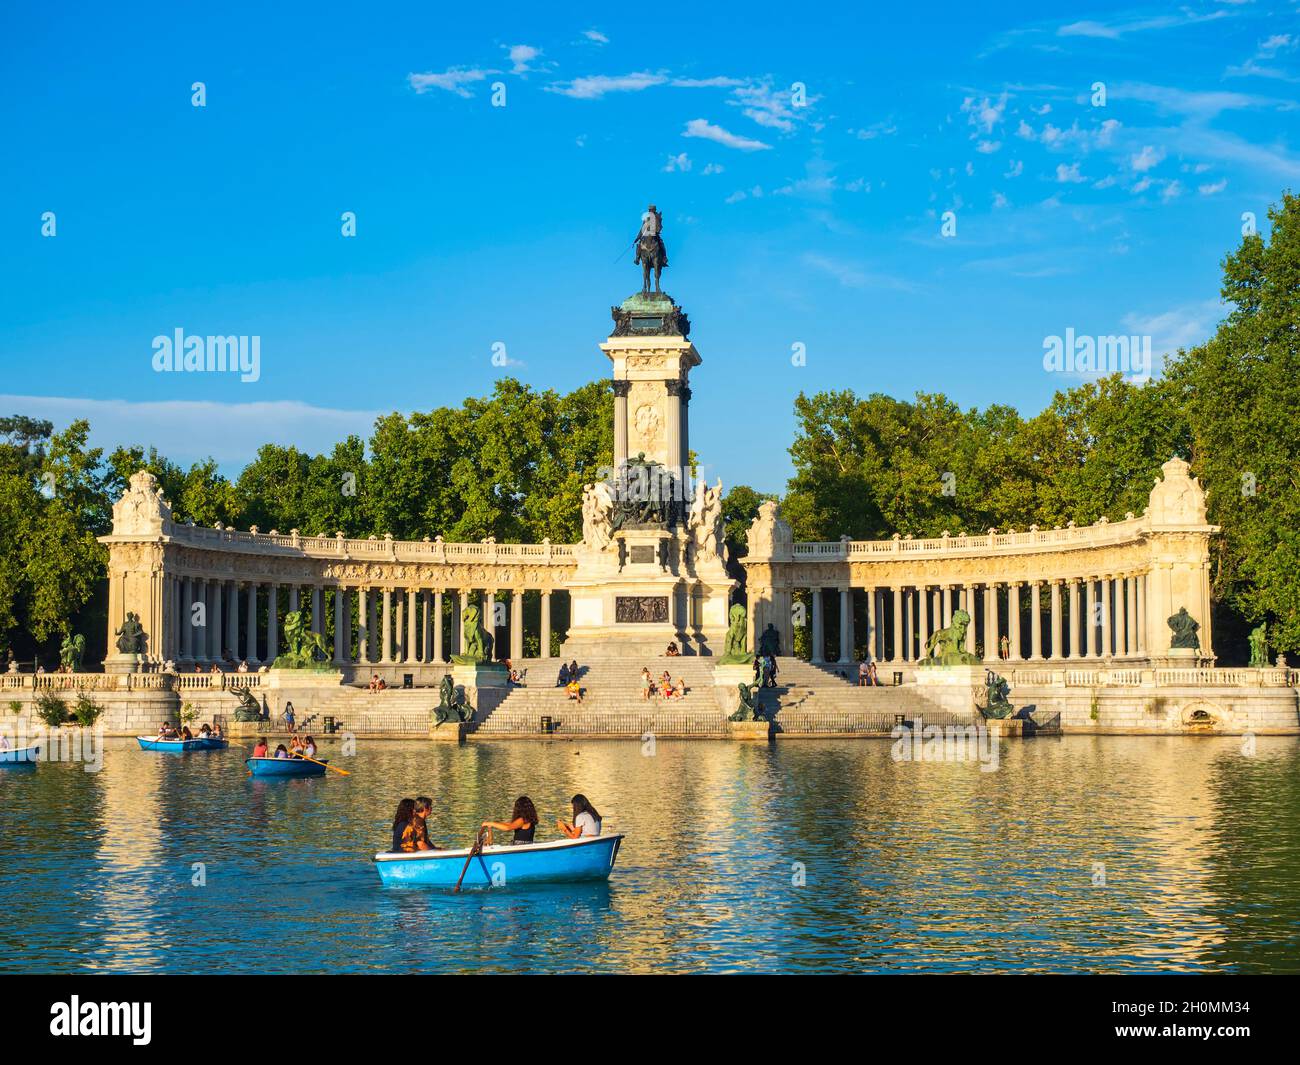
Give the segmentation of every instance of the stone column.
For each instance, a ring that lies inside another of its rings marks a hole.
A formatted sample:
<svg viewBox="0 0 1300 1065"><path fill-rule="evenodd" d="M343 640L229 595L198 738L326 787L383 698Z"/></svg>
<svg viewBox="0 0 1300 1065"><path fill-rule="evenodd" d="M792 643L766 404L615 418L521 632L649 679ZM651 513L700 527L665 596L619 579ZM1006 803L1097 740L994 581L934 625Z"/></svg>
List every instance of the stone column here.
<svg viewBox="0 0 1300 1065"><path fill-rule="evenodd" d="M967 612L970 616L971 622L967 630L966 651L974 656L976 648L976 623L975 604L976 586L974 582L970 582L965 587L965 600L967 604Z"/></svg>
<svg viewBox="0 0 1300 1065"><path fill-rule="evenodd" d="M1113 584L1113 578L1108 575L1101 577L1100 585L1101 657L1108 658L1113 656L1111 617L1112 610L1111 603L1111 596Z"/></svg>
<svg viewBox="0 0 1300 1065"><path fill-rule="evenodd" d="M1127 584L1127 607L1129 620L1128 633L1128 645L1130 655L1135 657L1140 654L1140 626L1137 610L1137 587L1140 577L1136 575L1130 575Z"/></svg>
<svg viewBox="0 0 1300 1065"><path fill-rule="evenodd" d="M1147 645L1147 573L1142 573L1138 579L1136 597L1138 618L1139 648L1140 652L1148 654L1152 651Z"/></svg>
<svg viewBox="0 0 1300 1065"><path fill-rule="evenodd" d="M208 614L209 630L209 656L213 661L220 660L222 650L221 645L224 632L223 619L224 591L222 583L218 581L212 581L210 585L212 602L211 609Z"/></svg>
<svg viewBox="0 0 1300 1065"><path fill-rule="evenodd" d="M689 402L692 396L691 388L683 384L680 390L681 403L680 408L680 464L684 474L689 468Z"/></svg>
<svg viewBox="0 0 1300 1065"><path fill-rule="evenodd" d="M865 653L868 660L877 660L876 640L877 628L875 613L875 588L868 587L863 590L867 607L866 614Z"/></svg>
<svg viewBox="0 0 1300 1065"><path fill-rule="evenodd" d="M895 586L891 588L892 606L893 650L890 662L902 661L903 635L902 590L900 586Z"/></svg>
<svg viewBox="0 0 1300 1065"><path fill-rule="evenodd" d="M433 628L432 661L441 662L445 661L443 641L443 589L438 589L434 592L433 615Z"/></svg>
<svg viewBox="0 0 1300 1065"><path fill-rule="evenodd" d="M375 662L379 661L381 646L380 623L380 602L382 597L378 589L374 589L369 601L367 620L369 644L368 648L369 660Z"/></svg>
<svg viewBox="0 0 1300 1065"><path fill-rule="evenodd" d="M251 667L260 663L258 652L257 623L257 584L251 581L247 585L246 628L246 658Z"/></svg>
<svg viewBox="0 0 1300 1065"><path fill-rule="evenodd" d="M333 593L334 615L334 664L340 666L346 664L349 656L351 640L350 621L347 598L347 590L341 585L335 585Z"/></svg>
<svg viewBox="0 0 1300 1065"><path fill-rule="evenodd" d="M383 590L382 605L381 638L381 649L380 660L381 664L391 664L393 660L393 591L390 587Z"/></svg>
<svg viewBox="0 0 1300 1065"><path fill-rule="evenodd" d="M923 586L918 590L918 644L916 654L918 661L925 656L929 632L929 593L927 587Z"/></svg>
<svg viewBox="0 0 1300 1065"><path fill-rule="evenodd" d="M1008 583L1008 661L1022 661L1021 642L1021 597L1020 592L1021 582L1017 581Z"/></svg>
<svg viewBox="0 0 1300 1065"><path fill-rule="evenodd" d="M225 649L230 650L233 657L238 660L239 656L238 625L238 581L232 580L227 583L226 644Z"/></svg>
<svg viewBox="0 0 1300 1065"><path fill-rule="evenodd" d="M984 620L983 624L984 662L992 664L999 660L1001 628L999 614L999 598L998 585L994 582L987 582L984 587ZM1008 587L1008 599L1010 600L1010 591ZM972 629L974 624L972 619Z"/></svg>
<svg viewBox="0 0 1300 1065"><path fill-rule="evenodd" d="M908 661L912 660L914 644L914 615L913 608L915 596L913 588L905 588L903 597L904 617L904 629L903 660Z"/></svg>
<svg viewBox="0 0 1300 1065"><path fill-rule="evenodd" d="M272 583L269 588L267 612L267 650L266 659L267 663L273 663L279 653L278 610L278 599L280 587L278 583Z"/></svg>
<svg viewBox="0 0 1300 1065"><path fill-rule="evenodd" d="M1088 658L1095 657L1097 648L1096 629L1097 610L1096 605L1096 592L1093 578L1089 577L1086 582L1085 597L1084 656Z"/></svg>
<svg viewBox="0 0 1300 1065"><path fill-rule="evenodd" d="M544 659L551 659L551 591L543 591L541 595L540 616L540 657Z"/></svg>
<svg viewBox="0 0 1300 1065"><path fill-rule="evenodd" d="M518 669L518 663L524 656L523 590L514 589L511 594L510 633L510 655L513 667Z"/></svg>
<svg viewBox="0 0 1300 1065"><path fill-rule="evenodd" d="M950 585L946 584L942 586L942 627L946 628L951 626L952 620L952 598L951 594L952 590Z"/></svg>
<svg viewBox="0 0 1300 1065"><path fill-rule="evenodd" d="M469 602L469 591L461 588L458 592L458 609L453 612L452 625L452 646L454 655L463 653L463 616Z"/></svg>
<svg viewBox="0 0 1300 1065"><path fill-rule="evenodd" d="M1081 584L1078 579L1071 579L1069 589L1070 629L1071 659L1079 659L1083 653L1082 629L1083 623L1081 619L1083 611L1081 597L1082 593Z"/></svg>
<svg viewBox="0 0 1300 1065"><path fill-rule="evenodd" d="M816 664L824 661L824 633L823 610L823 597L821 588L814 587L809 589L812 602L812 645L809 659Z"/></svg>
<svg viewBox="0 0 1300 1065"><path fill-rule="evenodd" d="M1042 649L1041 616L1039 598L1040 581L1035 580L1030 582L1029 589L1030 600L1031 646L1031 660L1040 662L1043 658Z"/></svg>
<svg viewBox="0 0 1300 1065"><path fill-rule="evenodd" d="M482 622L484 627L491 636L490 644L491 648L490 658L494 661L502 658L497 642L496 611L496 590L486 590L483 595L482 602Z"/></svg>
<svg viewBox="0 0 1300 1065"><path fill-rule="evenodd" d="M431 610L432 594L429 589L422 589L420 593L421 611L420 661L428 664L432 658L432 643Z"/></svg>
<svg viewBox="0 0 1300 1065"><path fill-rule="evenodd" d="M288 600L288 613L296 613L299 609L299 586L295 583L289 585Z"/></svg>
<svg viewBox="0 0 1300 1065"><path fill-rule="evenodd" d="M417 590L410 587L407 591L406 614L406 638L403 659L408 664L416 661L418 611L417 610Z"/></svg>
<svg viewBox="0 0 1300 1065"><path fill-rule="evenodd" d="M852 588L841 588L839 592L840 606L840 664L852 662L853 638Z"/></svg>
<svg viewBox="0 0 1300 1065"><path fill-rule="evenodd" d="M680 476L682 443L681 428L681 400L680 395L682 383L679 379L665 382L667 395L666 408L665 443L666 462L673 476Z"/></svg>
<svg viewBox="0 0 1300 1065"><path fill-rule="evenodd" d="M324 631L323 596L323 590L321 584L314 584L311 591L312 613L312 631L323 635Z"/></svg>
<svg viewBox="0 0 1300 1065"><path fill-rule="evenodd" d="M183 585L181 618L181 651L182 659L189 661L193 659L193 616L192 605L194 601L195 590L193 577L185 577Z"/></svg>
<svg viewBox="0 0 1300 1065"><path fill-rule="evenodd" d="M1061 590L1061 581L1053 578L1050 583L1050 622L1051 628L1050 635L1051 657L1054 662L1063 657L1062 631Z"/></svg>
<svg viewBox="0 0 1300 1065"><path fill-rule="evenodd" d="M360 664L369 664L371 660L370 651L370 642L372 634L370 619L371 606L369 596L369 589L363 585L358 587L356 591L357 601L357 632L358 660Z"/></svg>
<svg viewBox="0 0 1300 1065"><path fill-rule="evenodd" d="M617 469L626 462L628 456L627 408L630 382L625 380L620 381L616 380L613 384L614 398L614 462Z"/></svg>
<svg viewBox="0 0 1300 1065"><path fill-rule="evenodd" d="M1117 657L1128 657L1127 636L1128 629L1127 622L1127 600L1126 587L1127 581L1124 575L1115 577L1114 586L1115 644L1115 653Z"/></svg>

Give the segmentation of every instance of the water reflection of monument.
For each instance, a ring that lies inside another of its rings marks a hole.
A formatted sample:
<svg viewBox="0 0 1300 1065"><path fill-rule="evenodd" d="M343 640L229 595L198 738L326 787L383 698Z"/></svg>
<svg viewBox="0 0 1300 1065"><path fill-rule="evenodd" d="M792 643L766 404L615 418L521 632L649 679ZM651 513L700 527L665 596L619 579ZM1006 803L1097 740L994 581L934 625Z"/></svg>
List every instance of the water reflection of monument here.
<svg viewBox="0 0 1300 1065"><path fill-rule="evenodd" d="M614 469L584 489L582 542L575 551L577 570L569 585L572 597L571 623L565 654L588 654L615 639L620 647L659 653L672 640L687 653L718 653L727 624L727 604L734 581L726 574L722 519L722 486L693 482L689 457L689 374L702 360L689 338L690 322L683 310L661 291L648 292L648 274L644 289L611 309L615 328L601 347L611 361L614 391ZM638 260L666 264L659 218L653 209L638 240Z"/></svg>

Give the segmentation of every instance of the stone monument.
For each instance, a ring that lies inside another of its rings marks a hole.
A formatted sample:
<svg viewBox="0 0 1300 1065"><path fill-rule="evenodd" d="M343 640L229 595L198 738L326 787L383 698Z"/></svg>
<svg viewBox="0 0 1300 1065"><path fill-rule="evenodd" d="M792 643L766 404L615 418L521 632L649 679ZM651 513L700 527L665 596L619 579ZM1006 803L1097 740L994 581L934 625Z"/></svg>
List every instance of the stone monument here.
<svg viewBox="0 0 1300 1065"><path fill-rule="evenodd" d="M615 328L600 347L611 361L614 396L614 465L583 488L583 542L576 548L577 571L570 585L572 606L569 633L561 655L580 659L616 645L639 654L662 654L669 643L676 643L683 654L719 655L727 625L727 606L735 581L727 575L722 519L722 486L694 482L688 459L689 374L702 360L689 338L690 322L683 310L659 286L659 274L667 265L660 213L652 206L637 238L637 262L643 266L643 288L610 310Z"/></svg>

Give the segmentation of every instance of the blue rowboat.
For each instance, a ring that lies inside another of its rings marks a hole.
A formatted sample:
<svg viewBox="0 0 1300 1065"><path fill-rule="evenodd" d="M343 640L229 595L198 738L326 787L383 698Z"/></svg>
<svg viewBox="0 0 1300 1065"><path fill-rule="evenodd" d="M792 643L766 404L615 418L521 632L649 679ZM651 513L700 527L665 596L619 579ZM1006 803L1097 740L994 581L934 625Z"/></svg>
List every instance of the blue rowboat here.
<svg viewBox="0 0 1300 1065"><path fill-rule="evenodd" d="M463 887L510 887L515 885L603 880L609 879L623 836L613 835L567 839L529 844L488 846L472 860L465 872ZM470 848L416 852L388 852L376 854L373 859L382 882L386 885L413 885L454 888L470 853Z"/></svg>
<svg viewBox="0 0 1300 1065"><path fill-rule="evenodd" d="M252 775L256 777L268 777L299 778L324 776L326 771L325 760L311 761L299 758L255 758L249 757L245 763Z"/></svg>
<svg viewBox="0 0 1300 1065"><path fill-rule="evenodd" d="M4 750L0 750L0 768L13 768L27 766L34 766L38 761L40 745L36 744L27 747Z"/></svg>
<svg viewBox="0 0 1300 1065"><path fill-rule="evenodd" d="M199 738L188 740L174 739L161 739L156 737L136 736L138 743L143 750L160 751L175 753L227 749L229 744L225 739Z"/></svg>

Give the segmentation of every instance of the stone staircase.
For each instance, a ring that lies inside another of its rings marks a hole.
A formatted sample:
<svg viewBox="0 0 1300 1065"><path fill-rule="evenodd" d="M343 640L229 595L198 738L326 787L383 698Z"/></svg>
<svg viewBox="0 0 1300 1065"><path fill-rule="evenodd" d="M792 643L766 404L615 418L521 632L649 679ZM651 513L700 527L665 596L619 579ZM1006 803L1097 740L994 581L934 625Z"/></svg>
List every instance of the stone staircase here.
<svg viewBox="0 0 1300 1065"><path fill-rule="evenodd" d="M656 737L690 736L719 737L727 735L726 722L714 695L713 659L698 657L639 657L627 654L605 653L581 659L579 680L585 694L581 706L568 699L563 689L555 687L560 661L550 662L550 669L530 668L527 687L512 688L504 700L474 726L476 736L542 735L542 717L550 717L557 736L576 735L641 736L651 731ZM640 672L645 665L656 679L667 669L675 680L685 680L686 697L667 701L655 696L642 700Z"/></svg>
<svg viewBox="0 0 1300 1065"><path fill-rule="evenodd" d="M439 700L437 687L407 689L389 689L375 694L358 687L342 687L324 693L313 700L310 706L295 703L295 713L299 731L324 733L324 718L333 716L340 730L353 733L387 733L427 735L430 727L430 713Z"/></svg>
<svg viewBox="0 0 1300 1065"><path fill-rule="evenodd" d="M859 687L856 682L856 665L814 664L792 657L777 657L777 687L760 689L756 701L769 715L773 715L781 731L793 734L802 733L825 734L888 733L897 723L900 715L906 720L922 719L926 724L945 725L959 720L925 697L911 684L895 687ZM843 669L852 679L846 679L836 674Z"/></svg>

